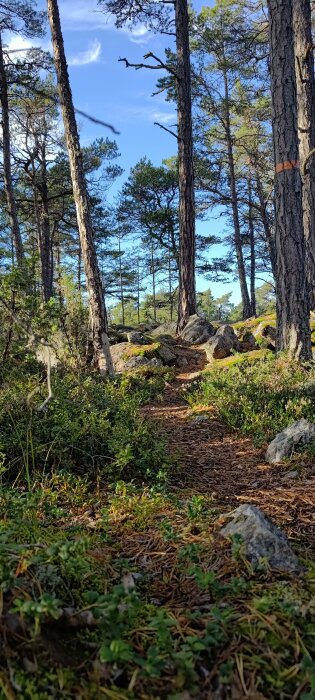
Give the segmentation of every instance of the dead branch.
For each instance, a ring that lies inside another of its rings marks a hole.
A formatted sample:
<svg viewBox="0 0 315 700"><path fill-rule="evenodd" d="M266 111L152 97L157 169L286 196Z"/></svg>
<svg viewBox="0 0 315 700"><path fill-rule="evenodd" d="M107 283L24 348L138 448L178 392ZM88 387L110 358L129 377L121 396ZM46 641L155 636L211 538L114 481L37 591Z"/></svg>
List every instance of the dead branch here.
<svg viewBox="0 0 315 700"><path fill-rule="evenodd" d="M178 140L178 135L174 132L158 122L154 122L154 125L158 125L157 126L173 136Z"/></svg>

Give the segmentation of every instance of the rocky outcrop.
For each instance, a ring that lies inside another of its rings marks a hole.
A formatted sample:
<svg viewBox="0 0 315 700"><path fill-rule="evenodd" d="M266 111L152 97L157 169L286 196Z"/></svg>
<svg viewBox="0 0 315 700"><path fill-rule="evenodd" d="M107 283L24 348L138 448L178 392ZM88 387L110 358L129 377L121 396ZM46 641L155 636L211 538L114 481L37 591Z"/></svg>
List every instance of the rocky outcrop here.
<svg viewBox="0 0 315 700"><path fill-rule="evenodd" d="M151 331L151 336L156 337L162 335L168 335L174 338L176 337L176 333L177 323L176 321L169 321L157 326L156 328Z"/></svg>
<svg viewBox="0 0 315 700"><path fill-rule="evenodd" d="M253 505L249 504L243 504L225 518L230 521L220 530L221 537L232 538L236 535L240 540L240 546L244 548L244 554L251 563L256 566L268 566L279 571L291 574L298 575L303 572L303 568L291 548L286 535L278 528L273 523L260 509Z"/></svg>
<svg viewBox="0 0 315 700"><path fill-rule="evenodd" d="M201 344L207 341L211 337L216 333L214 326L207 320L202 318L195 314L189 318L188 322L181 334L181 337L184 342L191 344Z"/></svg>
<svg viewBox="0 0 315 700"><path fill-rule="evenodd" d="M116 344L111 347L111 352L114 369L118 373L133 370L143 366L152 367L162 366L163 364L162 360L155 356L154 346L151 353L148 349L148 353L143 352L143 346L138 346L125 342Z"/></svg>
<svg viewBox="0 0 315 700"><path fill-rule="evenodd" d="M131 343L139 345L144 345L151 341L141 333L138 331L132 331L127 333L127 339L129 343Z"/></svg>
<svg viewBox="0 0 315 700"><path fill-rule="evenodd" d="M158 350L157 351L157 356L162 360L163 364L168 365L173 365L176 363L177 357L176 353L169 346L164 344L160 344L160 346Z"/></svg>
<svg viewBox="0 0 315 700"><path fill-rule="evenodd" d="M315 440L315 425L302 418L289 426L281 432L277 434L273 441L269 445L266 454L266 460L272 464L276 464L291 456L293 454L297 447L305 445Z"/></svg>
<svg viewBox="0 0 315 700"><path fill-rule="evenodd" d="M214 336L205 343L203 347L206 352L208 361L215 359L222 359L228 357L233 351L240 351L240 346L239 341L233 328L229 325L224 325L219 328Z"/></svg>
<svg viewBox="0 0 315 700"><path fill-rule="evenodd" d="M276 328L269 324L262 322L257 327L253 332L254 337L258 342L262 340L265 346L272 350L276 349L275 348L276 342Z"/></svg>
<svg viewBox="0 0 315 700"><path fill-rule="evenodd" d="M245 352L249 352L254 350L258 348L256 341L256 339L253 333L249 331L244 332L239 338L240 351L244 353Z"/></svg>

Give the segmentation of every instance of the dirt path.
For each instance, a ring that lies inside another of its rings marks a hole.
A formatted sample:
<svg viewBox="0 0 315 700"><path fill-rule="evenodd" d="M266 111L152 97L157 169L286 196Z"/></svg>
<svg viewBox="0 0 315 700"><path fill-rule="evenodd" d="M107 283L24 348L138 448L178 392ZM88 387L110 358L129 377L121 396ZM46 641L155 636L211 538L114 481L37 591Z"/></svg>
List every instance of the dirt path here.
<svg viewBox="0 0 315 700"><path fill-rule="evenodd" d="M158 422L168 437L169 450L179 463L179 470L176 480L176 489L211 495L218 506L224 510L244 502L250 502L257 505L282 525L286 524L288 533L293 536L301 536L310 540L315 547L315 477L288 481L283 481L287 470L280 467L273 467L265 462L264 455L265 451L254 447L251 441L238 433L233 433L218 420L209 414L208 420L200 420L193 414L184 397L183 388L192 382L205 362L203 353L195 349L181 348L181 352L187 357L187 366L184 372L180 372L173 383L167 387L162 402L151 405L144 409L145 415L152 420Z"/></svg>

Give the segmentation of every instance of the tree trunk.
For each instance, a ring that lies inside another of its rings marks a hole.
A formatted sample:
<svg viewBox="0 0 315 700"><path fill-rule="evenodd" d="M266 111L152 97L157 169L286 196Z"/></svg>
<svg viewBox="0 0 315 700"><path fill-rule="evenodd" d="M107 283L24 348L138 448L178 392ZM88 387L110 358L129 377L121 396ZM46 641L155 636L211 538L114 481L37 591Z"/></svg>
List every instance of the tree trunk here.
<svg viewBox="0 0 315 700"><path fill-rule="evenodd" d="M156 276L155 269L154 250L152 245L151 250L151 265L152 283L152 287L153 307L154 319L156 322L157 318L156 299Z"/></svg>
<svg viewBox="0 0 315 700"><path fill-rule="evenodd" d="M193 152L191 95L191 75L189 37L189 20L187 0L176 0L175 7L177 68L178 79L177 84L178 141L179 185L180 201L179 208L180 230L180 273L178 319L177 331L181 332L187 323L189 316L196 313L195 266L195 206Z"/></svg>
<svg viewBox="0 0 315 700"><path fill-rule="evenodd" d="M299 168L294 45L292 18L292 0L268 0L270 24L271 80L273 115L273 135L275 170L275 209L276 223L275 234L277 265L276 291L277 295L277 350L287 350L290 356L298 360L306 360L312 357L309 317L309 304L305 270L305 253L303 223L301 177Z"/></svg>
<svg viewBox="0 0 315 700"><path fill-rule="evenodd" d="M1 33L0 34L0 96L2 119L3 162L4 187L7 205L7 209L12 235L13 244L18 265L22 263L24 256L21 234L18 220L16 203L15 199L12 179L11 160L11 143L9 117L8 94L8 88L3 53Z"/></svg>
<svg viewBox="0 0 315 700"><path fill-rule="evenodd" d="M252 191L251 182L249 178L248 183L248 196L249 200L248 221L248 225L250 245L250 294L251 316L256 318L256 294L255 285L256 265L255 242L252 201Z"/></svg>
<svg viewBox="0 0 315 700"><path fill-rule="evenodd" d="M119 276L120 292L120 296L122 315L122 324L125 325L125 307L124 298L123 277L122 273L121 254L121 248L120 237L118 242L119 258Z"/></svg>
<svg viewBox="0 0 315 700"><path fill-rule="evenodd" d="M137 314L138 324L140 324L140 266L139 259L138 257L137 264Z"/></svg>
<svg viewBox="0 0 315 700"><path fill-rule="evenodd" d="M41 270L43 297L45 302L49 301L52 295L53 287L52 251L52 241L50 227L48 195L47 174L46 149L44 140L41 145L40 164L40 181L38 186L41 197L40 220L40 250Z"/></svg>
<svg viewBox="0 0 315 700"><path fill-rule="evenodd" d="M113 368L107 331L107 318L101 279L97 258L93 235L91 217L81 151L66 61L57 0L47 0L48 16L51 32L54 59L60 100L62 111L73 189L74 200L76 205L77 219L89 301L89 308L93 347L95 363L102 374L108 373L113 375Z"/></svg>
<svg viewBox="0 0 315 700"><path fill-rule="evenodd" d="M172 322L173 318L173 299L172 280L172 269L171 265L172 265L171 251L170 238L170 233L169 235L168 257L168 277L169 293L170 315L170 319Z"/></svg>
<svg viewBox="0 0 315 700"><path fill-rule="evenodd" d="M251 314L251 310L250 299L247 285L245 265L243 255L238 205L233 148L230 115L230 100L228 82L226 71L223 71L225 98L225 126L228 156L229 170L229 183L232 207L234 234L234 242L237 261L237 266L240 285L242 304L242 315L243 319L249 318Z"/></svg>
<svg viewBox="0 0 315 700"><path fill-rule="evenodd" d="M274 234L273 234L270 223L270 219L265 200L263 190L263 188L260 177L259 173L256 169L256 183L257 193L260 205L260 209L261 219L263 224L266 242L269 254L271 265L272 273L275 281L277 276L276 271L276 255Z"/></svg>
<svg viewBox="0 0 315 700"><path fill-rule="evenodd" d="M310 157L310 153L315 147L315 90L314 63L310 0L293 0L292 6L293 10L293 26L295 49L295 64L297 91L297 108L300 166L302 178L303 218L306 254L306 272L309 289L310 303L311 310L315 310L315 153Z"/></svg>

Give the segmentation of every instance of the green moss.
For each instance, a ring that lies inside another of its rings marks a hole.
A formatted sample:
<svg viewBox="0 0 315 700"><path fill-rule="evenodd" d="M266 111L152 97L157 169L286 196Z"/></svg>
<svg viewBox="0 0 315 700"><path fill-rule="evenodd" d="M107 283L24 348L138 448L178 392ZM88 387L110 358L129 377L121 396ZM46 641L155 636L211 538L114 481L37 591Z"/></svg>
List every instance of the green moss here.
<svg viewBox="0 0 315 700"><path fill-rule="evenodd" d="M140 356L144 357L149 358L155 357L161 345L159 342L153 342L155 343L144 345L138 345L130 344L130 348L126 349L123 355L123 360L127 360L132 357L136 356Z"/></svg>
<svg viewBox="0 0 315 700"><path fill-rule="evenodd" d="M264 349L257 349L249 352L236 354L226 358L219 360L214 360L212 364L207 367L205 371L210 371L215 368L226 368L246 363L251 364L255 363L258 361L271 356L272 354L270 350Z"/></svg>
<svg viewBox="0 0 315 700"><path fill-rule="evenodd" d="M275 328L276 322L276 316L275 312L270 314L259 317L242 321L232 324L233 328L237 330L239 335L245 333L249 331L253 332L261 323L263 328L268 325L274 326Z"/></svg>

